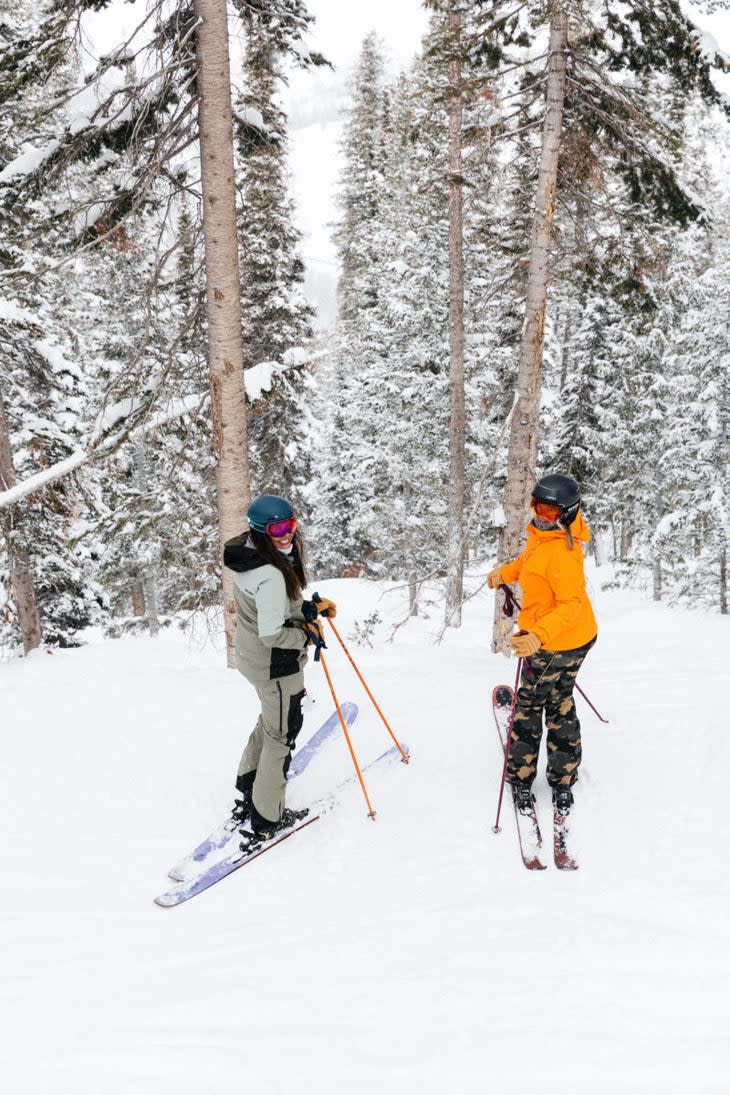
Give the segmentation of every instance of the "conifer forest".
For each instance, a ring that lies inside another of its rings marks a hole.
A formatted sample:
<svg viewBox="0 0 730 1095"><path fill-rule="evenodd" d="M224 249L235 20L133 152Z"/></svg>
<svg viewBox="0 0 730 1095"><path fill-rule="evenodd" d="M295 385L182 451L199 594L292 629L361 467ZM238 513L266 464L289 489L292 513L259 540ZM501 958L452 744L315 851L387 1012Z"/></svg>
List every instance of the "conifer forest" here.
<svg viewBox="0 0 730 1095"><path fill-rule="evenodd" d="M85 628L156 633L169 623L203 618L231 629L231 599L221 563L222 542L242 531L249 502L260 492L285 495L300 516L312 576L385 579L408 587L411 612L438 611L445 627L459 627L462 603L483 585L487 568L514 554L523 532L532 484L538 475L560 471L579 480L596 563L614 567L615 580L668 603L688 602L727 615L730 528L730 58L703 28L701 14L729 6L720 0L695 3L696 23L678 0L427 0L428 30L412 63L394 75L379 35L368 34L348 83L340 152L342 167L331 227L339 259L336 321L323 325L305 288L305 264L290 183L288 120L282 91L288 72L322 69L330 60L307 46L313 18L303 0L131 0L135 27L107 51L93 50L86 21L116 6L113 0L0 0L0 645L4 656L82 642Z"/></svg>

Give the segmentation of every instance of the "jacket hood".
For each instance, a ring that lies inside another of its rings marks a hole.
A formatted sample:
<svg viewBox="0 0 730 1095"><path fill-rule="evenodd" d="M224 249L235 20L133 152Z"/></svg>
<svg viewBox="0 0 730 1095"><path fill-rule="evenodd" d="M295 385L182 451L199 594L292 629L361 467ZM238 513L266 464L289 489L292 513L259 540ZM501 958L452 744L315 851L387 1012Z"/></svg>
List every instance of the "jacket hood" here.
<svg viewBox="0 0 730 1095"><path fill-rule="evenodd" d="M225 542L223 558L224 566L236 573L243 573L267 565L265 560L257 553L255 549L247 544L249 533L247 529L241 534Z"/></svg>
<svg viewBox="0 0 730 1095"><path fill-rule="evenodd" d="M529 537L535 537L541 540L564 538L566 534L566 530L561 528L546 530L540 530L531 522L525 527ZM575 541L587 543L591 537L588 527L580 511L570 526Z"/></svg>

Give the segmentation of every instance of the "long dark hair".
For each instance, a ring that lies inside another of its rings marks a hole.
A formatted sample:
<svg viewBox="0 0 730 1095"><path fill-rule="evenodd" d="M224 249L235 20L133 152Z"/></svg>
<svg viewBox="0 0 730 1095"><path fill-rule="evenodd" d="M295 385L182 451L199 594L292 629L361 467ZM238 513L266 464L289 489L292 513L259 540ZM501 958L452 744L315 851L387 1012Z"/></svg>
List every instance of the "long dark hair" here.
<svg viewBox="0 0 730 1095"><path fill-rule="evenodd" d="M251 529L249 534L256 551L265 561L280 571L284 577L287 595L290 601L294 601L300 596L303 589L307 584L307 579L305 569L305 558L304 543L299 528L295 531L292 543L292 552L288 556L279 551L267 534Z"/></svg>

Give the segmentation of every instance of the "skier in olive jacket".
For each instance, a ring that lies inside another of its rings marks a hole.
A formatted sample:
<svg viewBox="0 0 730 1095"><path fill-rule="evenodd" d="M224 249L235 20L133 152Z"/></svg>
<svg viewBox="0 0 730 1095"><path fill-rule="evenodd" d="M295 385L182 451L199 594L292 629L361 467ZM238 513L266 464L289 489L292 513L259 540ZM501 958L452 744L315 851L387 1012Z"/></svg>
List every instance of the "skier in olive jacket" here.
<svg viewBox="0 0 730 1095"><path fill-rule="evenodd" d="M547 729L547 776L556 806L565 811L573 804L571 788L577 777L582 754L580 727L573 698L574 681L585 657L597 638L597 624L585 585L583 552L580 545L591 538L580 511L580 488L572 477L555 474L541 478L532 490L532 519L527 528L527 543L519 558L492 570L487 577L488 588L519 582L522 592L522 607L518 620L520 631L509 640L514 654L524 659L512 725L507 775L517 807L522 811L529 810L534 802L531 786L536 774L544 710Z"/></svg>
<svg viewBox="0 0 730 1095"><path fill-rule="evenodd" d="M285 809L285 784L292 751L303 722L301 706L305 693L303 674L308 644L323 645L321 624L316 618L317 612L336 616L335 603L323 598L315 604L306 601L308 623L303 612L302 588L307 584L303 555L303 544L292 507L284 498L265 494L254 501L246 512L250 529L224 544L224 564L235 573L234 592L237 622L235 648L238 669L256 689L262 709L239 763L236 787L242 797L236 800L233 816L240 823L250 819L250 827L258 840L266 840L307 813Z"/></svg>

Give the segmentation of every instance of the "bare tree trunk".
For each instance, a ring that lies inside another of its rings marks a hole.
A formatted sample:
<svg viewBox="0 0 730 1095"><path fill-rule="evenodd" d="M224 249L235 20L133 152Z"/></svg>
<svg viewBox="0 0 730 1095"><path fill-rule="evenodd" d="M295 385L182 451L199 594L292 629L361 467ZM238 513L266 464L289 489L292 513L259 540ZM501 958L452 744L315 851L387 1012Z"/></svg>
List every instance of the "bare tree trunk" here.
<svg viewBox="0 0 730 1095"><path fill-rule="evenodd" d="M661 601L663 588L662 581L662 573L661 562L658 558L654 560L653 569L653 600L657 602Z"/></svg>
<svg viewBox="0 0 730 1095"><path fill-rule="evenodd" d="M226 539L241 532L250 498L243 358L240 312L240 280L237 244L232 132L232 117L226 0L193 0L198 21L197 40L200 147L207 296L208 347L214 435L217 464L217 498L221 547ZM235 611L232 577L223 569L224 617L228 666L234 666Z"/></svg>
<svg viewBox="0 0 730 1095"><path fill-rule="evenodd" d="M464 549L465 447L464 338L463 186L462 169L462 136L463 114L461 67L459 59L452 59L449 63L448 141L449 175L448 219L449 235L449 288L450 410L450 461L448 505L448 545L445 618L446 626L461 626L461 606L463 598ZM453 50L459 40L462 16L451 10L448 17L450 46Z"/></svg>
<svg viewBox="0 0 730 1095"><path fill-rule="evenodd" d="M15 605L25 654L41 645L42 635L40 619L27 551L17 538L14 528L13 511L11 507L2 513L0 524L7 546L11 592L11 596ZM0 394L0 489L9 490L16 483L10 444L9 426L3 400Z"/></svg>
<svg viewBox="0 0 730 1095"><path fill-rule="evenodd" d="M720 612L723 616L728 614L728 581L727 552L724 546L720 554L719 592L720 608Z"/></svg>
<svg viewBox="0 0 730 1095"><path fill-rule="evenodd" d="M555 2L551 18L546 104L527 278L525 317L521 340L517 386L518 406L512 422L508 460L508 474L504 500L505 524L500 538L499 559L504 561L515 557L519 552L531 489L534 482L545 319L555 198L562 129L566 74L567 16L564 4ZM495 605L493 649L504 649L506 636L501 611L501 596Z"/></svg>
<svg viewBox="0 0 730 1095"><path fill-rule="evenodd" d="M141 581L143 592L144 610L142 614L146 619L151 636L157 636L160 630L159 621L156 573L155 568L151 560L144 550L144 545L140 556L141 572ZM135 469L137 484L141 492L146 495L149 490L149 483L144 441L140 438L134 442Z"/></svg>
<svg viewBox="0 0 730 1095"><path fill-rule="evenodd" d="M409 616L418 616L419 612L418 596L419 594L419 585L417 576L412 573L408 580L409 592Z"/></svg>
<svg viewBox="0 0 730 1095"><path fill-rule="evenodd" d="M145 603L143 585L138 581L133 584L131 592L132 608L132 613L134 617L141 618L145 616Z"/></svg>

